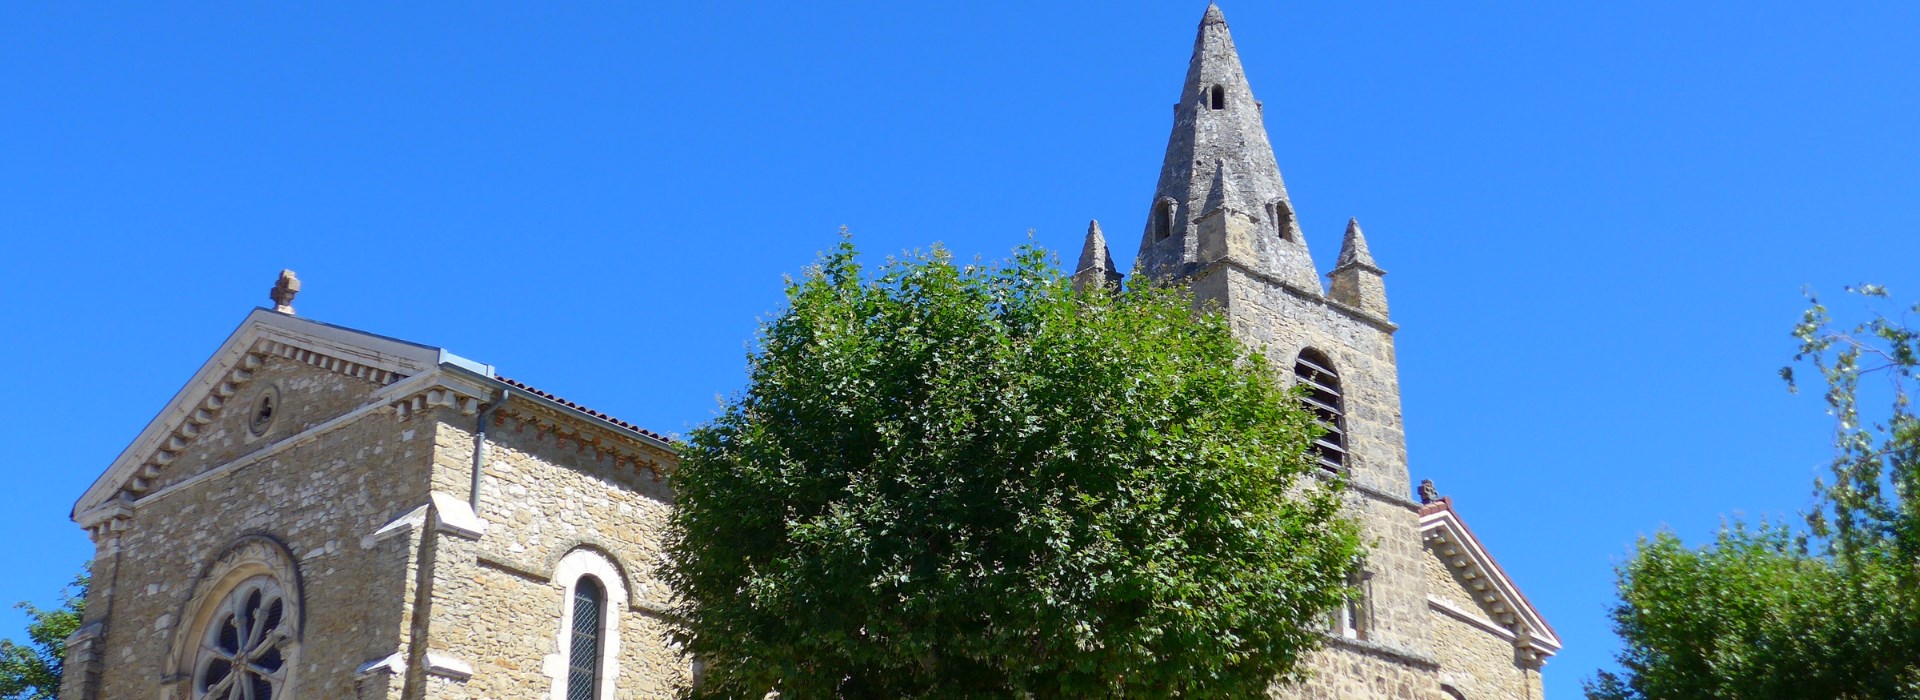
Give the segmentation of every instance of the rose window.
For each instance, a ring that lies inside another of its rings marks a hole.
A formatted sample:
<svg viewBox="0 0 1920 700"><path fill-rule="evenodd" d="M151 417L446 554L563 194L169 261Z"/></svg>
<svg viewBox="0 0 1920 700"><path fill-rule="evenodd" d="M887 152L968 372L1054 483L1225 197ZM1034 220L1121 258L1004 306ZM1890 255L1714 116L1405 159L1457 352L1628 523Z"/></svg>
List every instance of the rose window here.
<svg viewBox="0 0 1920 700"><path fill-rule="evenodd" d="M216 611L202 641L194 678L195 698L202 700L271 700L282 696L291 625L280 587L271 578L259 577L241 583L229 594Z"/></svg>

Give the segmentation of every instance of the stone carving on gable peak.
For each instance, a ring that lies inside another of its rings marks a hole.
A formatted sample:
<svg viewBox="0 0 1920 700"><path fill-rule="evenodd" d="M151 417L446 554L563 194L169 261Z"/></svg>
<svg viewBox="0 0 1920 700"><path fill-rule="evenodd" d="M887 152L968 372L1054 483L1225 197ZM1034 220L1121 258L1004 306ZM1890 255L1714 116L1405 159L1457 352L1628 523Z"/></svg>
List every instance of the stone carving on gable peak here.
<svg viewBox="0 0 1920 700"><path fill-rule="evenodd" d="M294 315L293 301L301 289L301 282L291 269L283 269L280 273L275 285L269 290L269 297L275 304L274 310L279 313Z"/></svg>

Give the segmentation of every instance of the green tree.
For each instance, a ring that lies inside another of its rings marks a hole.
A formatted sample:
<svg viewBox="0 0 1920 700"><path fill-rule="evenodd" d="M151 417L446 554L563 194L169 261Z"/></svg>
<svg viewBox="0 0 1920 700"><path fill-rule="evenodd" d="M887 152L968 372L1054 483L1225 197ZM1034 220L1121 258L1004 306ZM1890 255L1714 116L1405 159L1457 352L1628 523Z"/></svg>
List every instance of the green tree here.
<svg viewBox="0 0 1920 700"><path fill-rule="evenodd" d="M1722 698L1920 698L1920 422L1913 413L1909 390L1920 362L1920 339L1905 313L1920 312L1920 305L1891 316L1880 310L1889 296L1882 287L1870 285L1851 290L1869 299L1870 319L1850 326L1839 326L1817 297L1793 332L1800 345L1795 361L1816 371L1827 387L1824 397L1835 424L1835 453L1828 476L1815 483L1816 502L1803 530L1764 522L1752 529L1736 522L1724 527L1711 545L1690 549L1669 532L1642 541L1620 571L1621 602L1612 615L1626 647L1619 658L1625 677L1604 673L1587 685L1587 695L1598 700ZM1862 397L1889 407L1873 419L1863 415ZM1793 366L1781 370L1791 389L1796 384Z"/></svg>
<svg viewBox="0 0 1920 700"><path fill-rule="evenodd" d="M943 249L907 257L865 277L849 241L788 288L788 309L762 325L746 388L710 423L692 431L673 479L677 505L669 537L666 579L679 594L680 640L708 668L699 697L881 698L1256 697L1275 679L1299 676L1298 660L1318 644L1325 615L1349 593L1343 580L1361 553L1356 527L1340 515L1341 483L1317 478L1307 446L1318 429L1260 357L1239 346L1218 314L1194 312L1189 298L1172 289L1075 290L1041 250L1029 245L1005 263L957 265Z"/></svg>
<svg viewBox="0 0 1920 700"><path fill-rule="evenodd" d="M89 579L85 573L77 576L63 593L61 606L51 610L43 610L27 602L18 603L16 607L25 610L31 619L27 630L28 644L24 645L8 640L0 640L0 697L9 700L54 700L58 695L66 649L66 640L80 626Z"/></svg>

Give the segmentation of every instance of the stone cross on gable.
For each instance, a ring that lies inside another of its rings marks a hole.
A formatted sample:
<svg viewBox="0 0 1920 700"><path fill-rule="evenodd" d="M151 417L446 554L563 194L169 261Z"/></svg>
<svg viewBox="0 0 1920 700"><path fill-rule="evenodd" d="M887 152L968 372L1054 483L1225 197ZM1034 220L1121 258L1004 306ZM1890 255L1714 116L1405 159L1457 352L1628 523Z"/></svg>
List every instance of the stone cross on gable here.
<svg viewBox="0 0 1920 700"><path fill-rule="evenodd" d="M301 288L301 283L293 271L289 269L282 269L275 285L270 291L270 298L274 303L276 312L290 315L294 314L293 302Z"/></svg>

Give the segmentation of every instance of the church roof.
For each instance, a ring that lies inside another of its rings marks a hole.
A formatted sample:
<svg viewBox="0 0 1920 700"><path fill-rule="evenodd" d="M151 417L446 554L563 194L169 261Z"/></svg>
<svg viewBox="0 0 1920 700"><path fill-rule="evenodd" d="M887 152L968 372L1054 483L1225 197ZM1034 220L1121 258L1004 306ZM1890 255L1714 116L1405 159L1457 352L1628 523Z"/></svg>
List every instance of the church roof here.
<svg viewBox="0 0 1920 700"><path fill-rule="evenodd" d="M277 356L381 385L378 398L394 399L427 374L457 375L485 389L513 391L515 397L586 419L642 443L670 451L676 449L669 438L516 380L498 376L493 367L439 348L300 317L280 311L256 307L77 502L73 512L76 518L125 494L134 499L148 491L168 464L199 437L204 426L212 422L252 375L264 356Z"/></svg>

